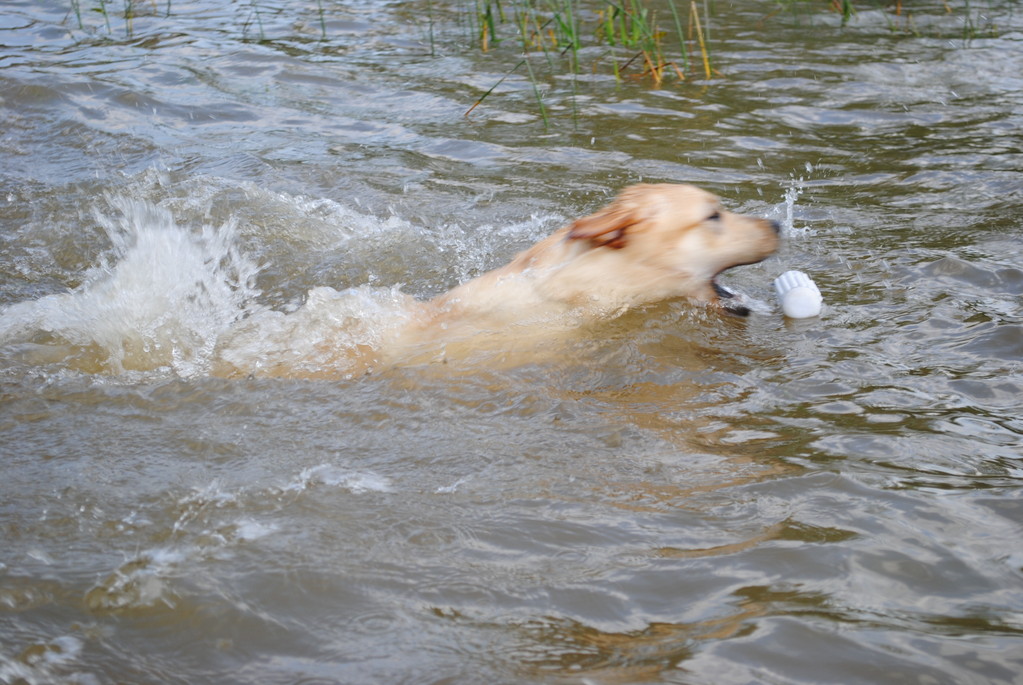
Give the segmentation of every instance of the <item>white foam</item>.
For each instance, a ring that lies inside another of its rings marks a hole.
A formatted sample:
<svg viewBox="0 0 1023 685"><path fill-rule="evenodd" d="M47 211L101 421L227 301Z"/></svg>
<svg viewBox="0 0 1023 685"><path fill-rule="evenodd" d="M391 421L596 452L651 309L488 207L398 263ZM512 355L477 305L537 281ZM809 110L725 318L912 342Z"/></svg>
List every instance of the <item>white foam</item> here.
<svg viewBox="0 0 1023 685"><path fill-rule="evenodd" d="M264 524L250 519L243 519L236 522L235 534L238 540L245 541L252 541L266 536L276 532L278 526Z"/></svg>
<svg viewBox="0 0 1023 685"><path fill-rule="evenodd" d="M258 292L253 283L259 267L240 253L235 245L236 223L232 221L191 231L177 225L169 211L138 199L110 198L110 202L121 214L115 218L97 214L97 220L107 232L114 252L86 274L83 284L70 292L55 294L10 306L0 313L0 345L42 339L78 349L70 355L90 353L100 368L114 373L169 367L180 376L190 377L207 371L219 334L249 311Z"/></svg>
<svg viewBox="0 0 1023 685"><path fill-rule="evenodd" d="M37 643L20 658L8 658L0 653L0 682L25 683L32 685L58 682L82 685L98 685L99 679L92 674L78 671L69 672L80 659L85 643L79 638L64 634L44 643Z"/></svg>
<svg viewBox="0 0 1023 685"><path fill-rule="evenodd" d="M338 292L326 286L311 289L303 306L290 313L264 309L240 324L224 338L217 355L226 364L251 374L270 373L283 368L285 375L330 370L344 374L352 361L345 352L359 347L378 349L389 334L400 329L407 320L411 298L396 288L375 288L365 286Z"/></svg>
<svg viewBox="0 0 1023 685"><path fill-rule="evenodd" d="M317 466L305 469L301 472L296 480L286 486L285 490L300 491L305 490L314 485L319 484L347 489L356 494L369 491L376 492L392 492L393 488L388 478L371 473L348 471L329 464L322 464Z"/></svg>
<svg viewBox="0 0 1023 685"><path fill-rule="evenodd" d="M471 480L471 476L465 476L457 480L449 486L441 486L436 489L436 494L450 494L456 492L458 488Z"/></svg>
<svg viewBox="0 0 1023 685"><path fill-rule="evenodd" d="M152 607L160 603L170 606L174 605L175 600L169 586L170 571L187 559L186 555L179 550L166 548L154 548L126 561L86 593L85 602L90 609L101 611L118 611L135 608Z"/></svg>

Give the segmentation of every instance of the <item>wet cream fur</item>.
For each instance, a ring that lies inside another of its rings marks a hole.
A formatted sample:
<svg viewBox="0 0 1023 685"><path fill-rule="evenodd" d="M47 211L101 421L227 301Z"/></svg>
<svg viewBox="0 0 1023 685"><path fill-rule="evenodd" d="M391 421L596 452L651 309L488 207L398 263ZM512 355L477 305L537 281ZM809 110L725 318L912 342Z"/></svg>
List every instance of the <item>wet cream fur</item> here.
<svg viewBox="0 0 1023 685"><path fill-rule="evenodd" d="M628 187L609 205L562 228L516 256L510 263L462 284L425 303L408 297L401 306L404 313L375 345L339 346L294 369L294 361L259 359L258 375L355 375L373 370L466 357L477 351L504 348L514 352L512 364L528 361L545 341L568 337L589 323L617 316L632 308L680 298L712 306L723 305L713 279L727 268L759 262L775 252L780 240L774 222L727 212L715 195L690 185L646 184ZM227 376L246 372L235 363L228 363ZM325 362L337 370L315 370ZM338 341L349 337L338 331Z"/></svg>
<svg viewBox="0 0 1023 685"><path fill-rule="evenodd" d="M727 212L717 196L688 184L645 184L628 187L609 205L562 228L516 256L510 263L458 286L416 308L411 325L402 332L397 347L422 348L420 343L445 344L448 356L455 348L495 342L501 338L533 340L596 320L616 316L632 308L680 298L716 307L723 304L713 279L727 268L762 261L776 250L780 241L774 222Z"/></svg>

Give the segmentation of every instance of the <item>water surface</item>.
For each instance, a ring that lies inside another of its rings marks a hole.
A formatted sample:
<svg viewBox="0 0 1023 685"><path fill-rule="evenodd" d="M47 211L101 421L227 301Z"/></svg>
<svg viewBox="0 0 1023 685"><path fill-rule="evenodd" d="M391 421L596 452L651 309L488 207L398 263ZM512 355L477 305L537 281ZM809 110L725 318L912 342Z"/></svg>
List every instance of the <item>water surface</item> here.
<svg viewBox="0 0 1023 685"><path fill-rule="evenodd" d="M274 10L252 2L145 3L130 24L87 3L9 1L0 15L0 532L0 683L71 683L1015 683L1023 666L1023 309L1023 151L1023 29L1015 2L918 4L911 18L865 7L843 28L839 16L748 1L710 3L714 78L618 81L603 67L539 79L551 120L545 125L512 41L480 53L459 3L305 2ZM776 257L725 276L755 307L746 320L675 302L624 315L522 365L475 359L350 376L331 367L323 346L371 343L405 296L428 297L496 265L572 218L597 209L622 187L638 181L699 183L734 209L782 221L786 242ZM228 332L253 320L264 324L243 350L254 360L291 355L324 379L210 374ZM822 318L787 322L772 299L771 280L792 267L811 273L826 298ZM507 75L468 118L464 112Z"/></svg>

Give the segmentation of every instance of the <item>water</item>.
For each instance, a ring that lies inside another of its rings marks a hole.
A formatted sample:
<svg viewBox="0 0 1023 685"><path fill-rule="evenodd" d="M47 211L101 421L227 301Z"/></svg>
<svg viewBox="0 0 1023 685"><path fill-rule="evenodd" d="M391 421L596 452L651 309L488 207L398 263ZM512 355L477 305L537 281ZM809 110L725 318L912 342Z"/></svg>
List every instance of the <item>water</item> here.
<svg viewBox="0 0 1023 685"><path fill-rule="evenodd" d="M1016 683L1023 668L1022 216L1023 30L1015 3L920 4L911 18L865 7L842 29L838 17L751 2L710 3L716 78L652 86L603 72L541 80L552 126L545 128L527 74L514 72L466 118L465 111L519 61L510 41L485 54L471 48L458 3L288 3L171 2L140 5L129 27L111 2L107 19L87 3L37 2L9 2L0 16L0 459L0 683L214 682L223 683ZM755 306L745 321L675 302L628 314L512 365L492 356L360 374L337 363L336 349L373 343L400 320L410 297L426 298L486 270L635 181L694 182L720 194L732 208L782 221L787 241L776 258L725 277ZM812 274L826 299L821 319L785 322L772 299L771 280L792 267ZM222 378L224 360L245 370Z"/></svg>

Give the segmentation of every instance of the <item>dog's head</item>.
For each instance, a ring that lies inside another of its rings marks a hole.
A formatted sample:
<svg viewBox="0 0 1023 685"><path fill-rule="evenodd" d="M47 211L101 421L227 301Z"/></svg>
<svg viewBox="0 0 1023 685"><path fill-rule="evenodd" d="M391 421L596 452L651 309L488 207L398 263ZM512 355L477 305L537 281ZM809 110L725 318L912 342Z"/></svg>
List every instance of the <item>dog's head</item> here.
<svg viewBox="0 0 1023 685"><path fill-rule="evenodd" d="M593 214L577 220L569 228L567 240L585 241L590 247L620 252L621 267L633 273L622 273L620 277L658 283L659 287L651 290L651 299L659 299L668 294L721 305L737 314L749 313L742 306L729 306L732 295L714 280L722 272L733 267L761 262L778 248L780 230L776 222L735 214L724 210L715 195L690 185L662 184L633 185L622 191L612 204Z"/></svg>

